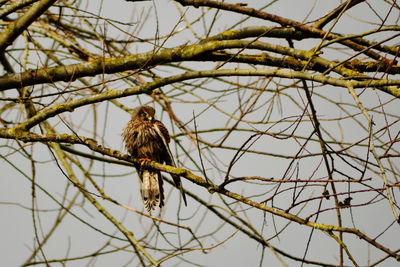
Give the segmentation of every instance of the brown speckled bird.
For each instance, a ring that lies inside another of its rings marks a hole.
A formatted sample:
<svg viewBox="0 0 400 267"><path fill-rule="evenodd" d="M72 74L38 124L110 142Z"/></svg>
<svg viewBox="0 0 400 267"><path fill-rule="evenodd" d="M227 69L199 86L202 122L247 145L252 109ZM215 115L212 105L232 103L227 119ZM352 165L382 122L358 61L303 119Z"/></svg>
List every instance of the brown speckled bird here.
<svg viewBox="0 0 400 267"><path fill-rule="evenodd" d="M170 137L167 128L159 121L155 119L155 109L149 106L140 106L133 110L131 119L124 129L123 138L127 150L130 155L141 160L151 160L173 166L176 166L172 155L169 148ZM164 199L163 182L160 171L154 170L148 170L139 164L135 165L140 181L140 185L144 208L149 212L156 209L158 205L160 208L164 206ZM175 184L179 188L183 199L186 206L187 204L185 194L179 176L171 174Z"/></svg>

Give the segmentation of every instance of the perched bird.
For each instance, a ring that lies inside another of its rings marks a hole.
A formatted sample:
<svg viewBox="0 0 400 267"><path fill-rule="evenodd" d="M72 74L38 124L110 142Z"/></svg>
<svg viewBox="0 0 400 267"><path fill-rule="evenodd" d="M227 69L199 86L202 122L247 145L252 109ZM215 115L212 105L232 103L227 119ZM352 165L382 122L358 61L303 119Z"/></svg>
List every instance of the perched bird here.
<svg viewBox="0 0 400 267"><path fill-rule="evenodd" d="M155 119L155 109L149 106L140 106L133 110L131 119L124 129L123 138L127 150L130 155L143 161L150 160L176 167L175 163L169 147L170 137L167 129L162 122ZM149 212L156 209L158 205L160 208L164 206L164 199L163 182L160 171L145 169L142 164L134 164L139 177L141 193L145 209ZM183 198L185 205L187 205L186 198L179 175L171 174L175 184L179 188Z"/></svg>

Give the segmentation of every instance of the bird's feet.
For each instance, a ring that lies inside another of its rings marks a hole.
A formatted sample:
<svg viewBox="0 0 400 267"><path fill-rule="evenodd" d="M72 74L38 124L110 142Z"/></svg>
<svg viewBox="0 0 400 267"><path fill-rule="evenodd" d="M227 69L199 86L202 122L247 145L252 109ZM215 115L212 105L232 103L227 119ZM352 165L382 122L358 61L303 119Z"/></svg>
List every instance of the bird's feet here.
<svg viewBox="0 0 400 267"><path fill-rule="evenodd" d="M152 161L150 159L146 157L147 158L141 158L138 160L142 163L141 164L140 163L141 167L147 162Z"/></svg>

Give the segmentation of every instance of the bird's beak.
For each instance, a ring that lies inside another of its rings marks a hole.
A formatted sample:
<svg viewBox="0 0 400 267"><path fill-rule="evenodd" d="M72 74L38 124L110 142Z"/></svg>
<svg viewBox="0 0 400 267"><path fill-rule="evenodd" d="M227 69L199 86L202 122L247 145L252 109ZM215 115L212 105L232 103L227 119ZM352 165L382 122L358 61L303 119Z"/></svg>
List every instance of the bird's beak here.
<svg viewBox="0 0 400 267"><path fill-rule="evenodd" d="M153 117L148 114L146 114L146 116L148 120L148 121L152 121L153 119Z"/></svg>

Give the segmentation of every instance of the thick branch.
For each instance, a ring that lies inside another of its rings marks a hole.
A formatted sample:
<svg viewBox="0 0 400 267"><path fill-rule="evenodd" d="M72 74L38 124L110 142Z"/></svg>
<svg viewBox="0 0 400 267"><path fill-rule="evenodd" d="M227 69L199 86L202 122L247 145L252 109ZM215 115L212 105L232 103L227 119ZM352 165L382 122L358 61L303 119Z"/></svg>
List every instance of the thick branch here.
<svg viewBox="0 0 400 267"><path fill-rule="evenodd" d="M175 0L184 6L188 6L188 5L196 7L203 6L211 7L247 15L253 17L259 18L275 22L283 26L290 26L295 28L306 33L330 40L340 37L332 33L328 33L324 31L314 27L306 25L302 23L279 16L250 8L244 7L240 5L235 4L231 4L222 2L209 0ZM346 46L351 48L356 51L362 51L365 47L354 42L350 40L343 40L339 42ZM377 53L371 50L368 50L363 53L374 59L379 60L383 58Z"/></svg>
<svg viewBox="0 0 400 267"><path fill-rule="evenodd" d="M169 49L163 49L154 53L153 51L141 54L136 54L124 57L116 58L101 58L85 63L26 71L21 73L8 75L0 77L0 91L15 88L31 85L45 83L51 83L59 81L71 81L81 77L92 76L105 73L110 74L130 70L139 70L160 64L175 62L189 61L195 58L199 58L202 54L223 49L239 48L244 49L258 49L264 51L269 51L283 55L289 56L303 60L310 60L312 66L314 64L323 68L332 68L333 71L347 77L358 76L363 76L362 74L344 67L340 66L335 67L335 63L321 57L315 56L313 52L290 48L258 41L225 40L223 41L212 41Z"/></svg>
<svg viewBox="0 0 400 267"><path fill-rule="evenodd" d="M80 99L67 102L62 104L58 104L43 110L39 113L18 126L15 130L28 130L34 126L47 119L53 117L66 111L72 112L75 108L103 101L137 94L150 93L155 89L170 84L186 80L204 77L239 76L254 76L277 77L292 79L303 79L318 82L324 84L329 84L345 88L350 84L355 88L376 87L396 97L400 97L400 91L396 86L400 86L400 80L389 80L385 79L368 81L350 81L322 75L317 75L296 71L288 71L257 69L237 69L231 70L217 70L190 72L153 81L142 86L136 86L122 90L114 90Z"/></svg>
<svg viewBox="0 0 400 267"><path fill-rule="evenodd" d="M41 0L40 2L34 3L30 9L15 21L8 26L5 31L0 34L0 51L5 51L6 47L13 43L15 39L37 19L41 15L52 5L57 1L55 0Z"/></svg>
<svg viewBox="0 0 400 267"><path fill-rule="evenodd" d="M181 168L177 168L152 161L145 163L145 166L169 173L178 175L186 178L192 182L207 189L211 193L217 192L231 198L253 207L273 214L297 223L318 229L328 233L333 231L353 234L366 241L377 248L383 251L392 257L396 258L396 260L400 260L400 255L393 251L387 248L358 230L354 228L348 228L331 225L321 224L303 219L297 216L278 209L261 204L251 200L243 196L225 189L221 187L211 184L201 177L194 174L189 170ZM85 145L92 150L102 154L122 160L140 164L140 160L133 158L128 155L124 154L117 150L113 150L99 145L96 141L90 138L66 135L67 134L57 135L50 135L48 136L35 134L28 132L20 132L17 134L6 129L0 129L0 137L10 139L18 139L27 142L29 141L50 142L54 140L58 142L66 142Z"/></svg>

